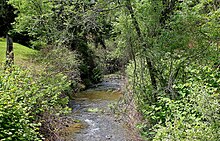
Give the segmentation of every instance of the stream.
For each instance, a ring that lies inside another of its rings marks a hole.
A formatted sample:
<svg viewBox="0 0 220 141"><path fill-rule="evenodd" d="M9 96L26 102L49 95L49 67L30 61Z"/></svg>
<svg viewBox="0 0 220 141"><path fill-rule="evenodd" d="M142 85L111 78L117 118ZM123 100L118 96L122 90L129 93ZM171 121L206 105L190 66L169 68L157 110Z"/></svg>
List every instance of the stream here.
<svg viewBox="0 0 220 141"><path fill-rule="evenodd" d="M74 124L74 125L69 127L69 133L65 140L68 141L132 141L128 137L127 130L125 126L114 118L114 114L112 114L111 109L112 105L118 101L122 95L120 91L121 87L123 83L122 79L115 77L106 78L102 83L95 85L91 88L85 91L75 94L73 99L71 102L71 106L73 110L73 114L72 115L74 119L77 119L78 123Z"/></svg>

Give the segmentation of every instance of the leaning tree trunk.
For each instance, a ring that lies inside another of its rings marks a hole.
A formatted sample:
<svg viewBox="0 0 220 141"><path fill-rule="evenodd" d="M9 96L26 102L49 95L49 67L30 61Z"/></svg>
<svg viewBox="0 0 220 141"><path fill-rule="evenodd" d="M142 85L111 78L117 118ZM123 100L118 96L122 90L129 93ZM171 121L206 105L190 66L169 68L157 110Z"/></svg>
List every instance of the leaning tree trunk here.
<svg viewBox="0 0 220 141"><path fill-rule="evenodd" d="M142 35L141 30L137 21L134 14L134 11L131 4L130 0L127 0L126 6L131 16L133 26L134 26L140 41L143 43L144 42L143 39ZM147 63L147 67L149 71L149 74L151 79L151 83L154 89L156 90L157 88L157 84L155 71L156 71L154 66L150 58L147 55L146 59ZM148 48L147 44L144 44L144 47L147 48Z"/></svg>
<svg viewBox="0 0 220 141"><path fill-rule="evenodd" d="M7 42L6 55L6 64L7 66L11 66L14 62L14 58L13 47L13 41L11 37L7 34L6 37Z"/></svg>

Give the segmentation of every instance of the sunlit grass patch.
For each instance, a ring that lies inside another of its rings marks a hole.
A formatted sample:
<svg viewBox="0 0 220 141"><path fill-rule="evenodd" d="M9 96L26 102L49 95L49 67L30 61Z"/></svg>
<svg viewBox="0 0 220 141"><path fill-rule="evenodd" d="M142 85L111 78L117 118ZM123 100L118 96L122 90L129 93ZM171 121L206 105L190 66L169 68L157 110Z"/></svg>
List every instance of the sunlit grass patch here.
<svg viewBox="0 0 220 141"><path fill-rule="evenodd" d="M13 43L14 48L14 52L15 64L22 64L26 63L29 59L30 61L30 57L33 56L33 55L38 53L39 52L35 50L22 45L17 43ZM5 39L2 39L1 37L0 42L0 62L1 62L5 61L6 57L5 58L6 54L6 43Z"/></svg>

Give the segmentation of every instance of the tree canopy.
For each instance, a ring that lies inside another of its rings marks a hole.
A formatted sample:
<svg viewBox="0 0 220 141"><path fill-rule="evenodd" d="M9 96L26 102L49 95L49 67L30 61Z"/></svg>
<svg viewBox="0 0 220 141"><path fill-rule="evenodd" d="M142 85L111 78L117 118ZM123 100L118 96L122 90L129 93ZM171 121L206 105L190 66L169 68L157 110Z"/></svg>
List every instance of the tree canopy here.
<svg viewBox="0 0 220 141"><path fill-rule="evenodd" d="M46 50L46 53L41 56L41 61L48 59L47 63L48 67L67 76L71 82L72 90L82 84L88 87L95 83L101 82L102 74L121 70L128 80L125 94L123 104L126 105L122 112L129 117L129 106L135 106L131 109L141 115L141 119L140 123L135 125L144 140L218 140L220 135L218 130L219 126L219 122L220 66L220 0L214 0L102 0L7 0L1 1L0 19L0 23L1 36L9 31L12 33L28 34L31 39L32 46L36 49ZM22 123L25 129L31 128ZM57 81L61 79L58 75ZM33 134L37 134L34 129ZM56 58L63 58L60 60ZM80 76L78 79L78 72Z"/></svg>

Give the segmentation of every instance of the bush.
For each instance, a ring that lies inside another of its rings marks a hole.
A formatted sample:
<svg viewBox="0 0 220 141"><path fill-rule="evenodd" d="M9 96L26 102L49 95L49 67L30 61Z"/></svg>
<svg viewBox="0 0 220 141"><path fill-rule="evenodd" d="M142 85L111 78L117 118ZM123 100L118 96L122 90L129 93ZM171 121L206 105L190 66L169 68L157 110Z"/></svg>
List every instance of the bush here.
<svg viewBox="0 0 220 141"><path fill-rule="evenodd" d="M42 116L45 112L49 112L51 114L59 114L63 113L68 112L68 108L66 106L68 101L67 97L62 97L62 92L68 88L70 84L67 79L63 74L59 73L52 77L48 77L49 74L44 72L38 74L38 77L33 77L33 75L27 70L24 71L17 67L13 67L5 70L1 69L0 72L0 134L0 140L25 140L29 141L36 140L40 140L43 138L40 134L40 126L43 121Z"/></svg>
<svg viewBox="0 0 220 141"><path fill-rule="evenodd" d="M138 60L136 70L136 82L134 86L134 73L133 69L135 64L131 63L127 68L127 73L130 78L131 87L135 93L135 98L138 109L141 113L144 119L142 123L137 126L139 128L144 139L149 140L212 140L214 141L219 139L220 135L219 129L220 125L220 112L220 89L219 85L220 81L220 73L218 69L207 66L199 66L195 64L190 66L185 67L183 74L184 74L184 80L183 82L182 77L178 78L176 82L173 85L173 92L176 97L172 97L163 89L156 91L158 92L153 91L148 81L145 81L151 79L147 76L148 71L144 71L145 73L141 74L141 68ZM155 92L158 99L155 101L151 100Z"/></svg>
<svg viewBox="0 0 220 141"><path fill-rule="evenodd" d="M169 100L166 104L169 108L170 113L166 115L166 120L164 125L158 124L154 126L156 134L154 140L209 140L214 141L219 139L220 135L219 129L220 125L220 117L219 113L220 109L220 90L218 85L220 82L220 75L219 71L209 68L208 66L198 69L192 67L188 67L186 70L189 75L190 73L188 80L183 84L179 84L175 86L178 91L181 95L183 99L172 101L174 100Z"/></svg>
<svg viewBox="0 0 220 141"><path fill-rule="evenodd" d="M79 76L79 66L81 63L81 61L77 58L79 57L75 52L71 51L66 48L55 48L57 49L49 48L49 47L42 50L41 56L37 59L43 64L46 66L47 71L58 72L58 73L61 72L65 74L71 80L75 80L80 79Z"/></svg>
<svg viewBox="0 0 220 141"><path fill-rule="evenodd" d="M124 71L125 68L124 67L127 63L130 58L131 58L129 53L128 50L129 49L124 48L122 49L118 47L117 46L116 41L112 40L113 39L108 39L107 41L106 39L106 44L107 48L97 47L92 47L92 44L90 48L95 52L95 54L97 57L95 61L100 67L104 75L105 74L110 74L115 73L119 71Z"/></svg>
<svg viewBox="0 0 220 141"><path fill-rule="evenodd" d="M191 87L191 91L190 95L185 98L181 100L174 101L170 100L166 105L168 105L170 111L168 115L167 113L165 124L158 124L153 127L156 134L153 140L209 140L214 141L219 139L220 134L219 130L220 124L219 112L220 108L219 99L219 94L215 93L215 89L208 87L201 83L200 84L196 83L195 85Z"/></svg>
<svg viewBox="0 0 220 141"><path fill-rule="evenodd" d="M67 79L71 81L71 86L74 91L77 91L82 88L79 87L79 83L83 83L81 81L80 75L80 71L79 67L82 63L79 59L79 55L76 54L78 53L68 50L70 49L64 48L58 48L54 49L53 47L48 47L41 50L41 54L38 56L36 56L36 60L42 65L45 66L45 70L46 72L50 72L54 74L59 73L63 73L66 77L67 75Z"/></svg>

